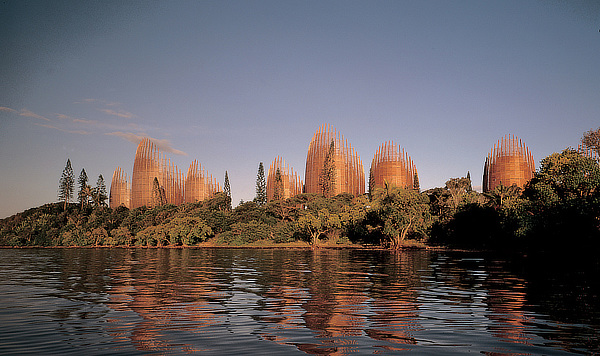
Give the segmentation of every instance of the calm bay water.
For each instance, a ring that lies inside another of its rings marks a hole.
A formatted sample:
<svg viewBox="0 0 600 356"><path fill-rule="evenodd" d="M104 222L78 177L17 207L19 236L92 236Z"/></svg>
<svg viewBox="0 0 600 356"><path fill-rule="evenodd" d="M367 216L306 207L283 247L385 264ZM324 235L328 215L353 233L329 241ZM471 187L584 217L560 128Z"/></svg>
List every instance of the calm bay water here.
<svg viewBox="0 0 600 356"><path fill-rule="evenodd" d="M177 249L2 249L0 253L0 354L308 354L331 355L369 354L424 354L551 355L600 353L600 288L598 263L568 263L555 260L533 261L529 259L499 257L470 252L328 250Z"/></svg>

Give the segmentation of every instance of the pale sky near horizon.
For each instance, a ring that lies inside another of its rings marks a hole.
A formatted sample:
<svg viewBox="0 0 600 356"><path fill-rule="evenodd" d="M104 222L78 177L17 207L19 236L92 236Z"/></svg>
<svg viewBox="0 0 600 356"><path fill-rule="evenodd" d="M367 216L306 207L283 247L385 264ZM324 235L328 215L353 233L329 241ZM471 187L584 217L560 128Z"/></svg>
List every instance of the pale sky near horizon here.
<svg viewBox="0 0 600 356"><path fill-rule="evenodd" d="M531 149L538 167L540 159L570 146L576 147L585 131L600 127L600 1L532 1L39 1L7 0L0 5L0 218L57 200L58 181L68 157L72 162L76 178L84 167L93 185L102 173L109 189L113 170L120 165L131 179L137 138L145 136L160 140L163 152L185 173L194 158L222 184L226 169L229 173L234 204L253 199L259 161L267 168L278 154L304 178L305 161L310 139L321 124L328 123L342 133L362 158L366 172L379 144L392 139L409 153L418 169L422 189L441 187L449 178L463 176L470 171L474 186L481 186L484 159L497 140L507 134L515 134Z"/></svg>

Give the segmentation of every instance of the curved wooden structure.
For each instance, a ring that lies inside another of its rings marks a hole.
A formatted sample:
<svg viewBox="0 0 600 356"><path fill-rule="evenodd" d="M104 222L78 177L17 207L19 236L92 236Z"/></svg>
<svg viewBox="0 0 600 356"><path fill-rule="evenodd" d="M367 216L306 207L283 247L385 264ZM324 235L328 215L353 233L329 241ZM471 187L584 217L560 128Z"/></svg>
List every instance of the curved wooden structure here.
<svg viewBox="0 0 600 356"><path fill-rule="evenodd" d="M386 181L389 184L404 188L419 189L419 183L417 170L416 166L408 154L391 140L380 145L375 154L371 164L370 177L369 185L372 189L384 187Z"/></svg>
<svg viewBox="0 0 600 356"><path fill-rule="evenodd" d="M184 198L184 203L192 203L200 201L210 197L216 192L220 191L220 187L216 180L212 176L207 174L196 160L194 160L189 167L185 181Z"/></svg>
<svg viewBox="0 0 600 356"><path fill-rule="evenodd" d="M525 144L514 135L506 135L497 142L488 155L485 162L483 178L483 192L493 191L497 185L510 186L514 184L522 188L533 176L535 171L535 165L533 156Z"/></svg>
<svg viewBox="0 0 600 356"><path fill-rule="evenodd" d="M578 151L582 156L593 159L600 163L600 155L595 151L585 146L580 144L577 149L577 153Z"/></svg>
<svg viewBox="0 0 600 356"><path fill-rule="evenodd" d="M128 185L126 173L120 168L122 167L117 167L114 172L112 178L110 191L109 204L110 208L116 208L120 206L130 207L130 189Z"/></svg>
<svg viewBox="0 0 600 356"><path fill-rule="evenodd" d="M299 178L296 172L286 164L282 158L278 156L271 164L268 171L266 191L267 195L267 201L276 200L278 194L280 199L287 199L303 192L303 182ZM278 169L280 174L280 182L277 181L277 173Z"/></svg>
<svg viewBox="0 0 600 356"><path fill-rule="evenodd" d="M181 205L184 201L184 180L183 173L169 160L163 157L161 175L159 182L164 191L167 204Z"/></svg>
<svg viewBox="0 0 600 356"><path fill-rule="evenodd" d="M355 151L344 137L329 125L322 125L315 133L309 145L307 156L305 176L305 192L323 194L319 180L321 176L326 158L332 142L334 146L333 165L334 165L333 174L332 188L329 196L345 193L360 195L365 193L365 179L363 165L361 160Z"/></svg>
<svg viewBox="0 0 600 356"><path fill-rule="evenodd" d="M127 187L126 177L119 167L115 172L111 189L111 208L120 205L125 205L131 209L143 206L153 207L160 201L153 192L153 183L155 178L159 181L160 190L164 196L163 203L179 205L185 202L197 202L207 198L220 189L216 180L206 174L195 159L192 163L185 178L182 171L166 157L160 158L159 147L148 138L143 138L137 147L134 163L131 187L128 193L128 199L127 206L123 202L123 178Z"/></svg>
<svg viewBox="0 0 600 356"><path fill-rule="evenodd" d="M137 208L143 206L153 207L152 193L153 181L155 177L161 182L161 170L159 156L159 149L154 143L147 138L143 138L137 148L135 157L132 177L131 198L131 208Z"/></svg>

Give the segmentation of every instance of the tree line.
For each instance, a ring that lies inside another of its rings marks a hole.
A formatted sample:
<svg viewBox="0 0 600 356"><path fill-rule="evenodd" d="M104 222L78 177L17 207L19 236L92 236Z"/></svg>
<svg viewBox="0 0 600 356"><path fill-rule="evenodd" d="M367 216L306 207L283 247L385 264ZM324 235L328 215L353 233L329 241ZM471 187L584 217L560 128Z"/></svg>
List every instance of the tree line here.
<svg viewBox="0 0 600 356"><path fill-rule="evenodd" d="M103 176L100 174L97 180L95 188L88 184L88 177L84 167L81 171L77 181L79 188L77 195L77 201L81 208L86 207L91 204L96 207L107 206L106 201L108 198L106 187ZM68 159L59 181L58 194L58 201L63 203L64 210L66 210L69 203L73 201L73 196L75 188L75 183L74 174L70 159Z"/></svg>
<svg viewBox="0 0 600 356"><path fill-rule="evenodd" d="M329 171L324 169L320 194L300 194L283 200L278 193L272 201L267 201L263 162L258 167L255 199L232 208L229 181L227 176L224 192L217 193L205 201L180 205L159 204L153 208L143 207L130 210L124 207L113 209L106 207L106 189L101 175L95 187L88 185L84 169L79 176L78 203L72 201L75 185L69 160L59 183L59 202L28 210L0 221L0 245L23 246L192 246L208 242L218 245L253 245L302 242L314 246L344 246L350 244L398 249L405 246L426 245L495 249L562 249L566 247L597 246L600 239L600 166L596 157L568 148L543 159L538 170L524 188L499 185L492 192L480 193L472 189L470 175L449 179L444 186L423 191L386 184L363 195L342 194L331 196L333 181L326 179ZM584 146L600 155L600 129L587 132L582 139Z"/></svg>

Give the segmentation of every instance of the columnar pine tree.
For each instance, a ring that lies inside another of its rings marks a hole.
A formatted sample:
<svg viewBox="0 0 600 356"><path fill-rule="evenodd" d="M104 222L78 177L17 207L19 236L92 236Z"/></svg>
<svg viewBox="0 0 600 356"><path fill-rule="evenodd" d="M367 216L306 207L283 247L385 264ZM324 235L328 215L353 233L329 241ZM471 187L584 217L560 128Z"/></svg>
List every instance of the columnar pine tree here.
<svg viewBox="0 0 600 356"><path fill-rule="evenodd" d="M283 187L282 176L279 168L277 168L275 176L275 185L274 189L273 200L276 201L283 199Z"/></svg>
<svg viewBox="0 0 600 356"><path fill-rule="evenodd" d="M231 189L229 180L228 176L228 172L226 170L225 174L224 183L223 189L226 194L231 198Z"/></svg>
<svg viewBox="0 0 600 356"><path fill-rule="evenodd" d="M166 204L166 200L164 190L160 185L158 180L157 177L154 177L152 191L152 203L153 207L161 206Z"/></svg>
<svg viewBox="0 0 600 356"><path fill-rule="evenodd" d="M68 159L65 167L62 173L62 175L59 181L58 198L60 202L64 202L64 210L66 210L68 203L73 199L74 185L75 185L73 171L71 164L70 159Z"/></svg>
<svg viewBox="0 0 600 356"><path fill-rule="evenodd" d="M100 174L97 181L96 187L94 192L95 194L95 199L97 207L102 206L106 206L106 201L108 197L105 182L102 175Z"/></svg>
<svg viewBox="0 0 600 356"><path fill-rule="evenodd" d="M325 158L323 168L320 174L319 179L319 183L323 197L331 197L335 190L335 141L332 139L329 149Z"/></svg>
<svg viewBox="0 0 600 356"><path fill-rule="evenodd" d="M258 170L256 185L256 193L255 202L259 207L267 203L266 181L265 180L264 167L262 162L260 162Z"/></svg>
<svg viewBox="0 0 600 356"><path fill-rule="evenodd" d="M413 182L413 189L420 191L420 184L419 179L417 173L414 173Z"/></svg>
<svg viewBox="0 0 600 356"><path fill-rule="evenodd" d="M85 169L82 169L79 176L78 181L79 188L78 195L78 201L80 205L81 209L82 208L87 205L89 199L88 192L89 188L88 187L88 178Z"/></svg>
<svg viewBox="0 0 600 356"><path fill-rule="evenodd" d="M226 170L225 175L223 189L224 193L226 194L229 199L229 209L231 209L231 189L229 180L228 176L228 172Z"/></svg>
<svg viewBox="0 0 600 356"><path fill-rule="evenodd" d="M466 178L468 181L468 183L467 192L471 192L472 190L472 182L470 176L470 171L468 171L467 174Z"/></svg>
<svg viewBox="0 0 600 356"><path fill-rule="evenodd" d="M369 187L368 194L370 198L374 195L373 194L375 189L375 184L373 171L372 166L369 171L369 182L368 189Z"/></svg>

